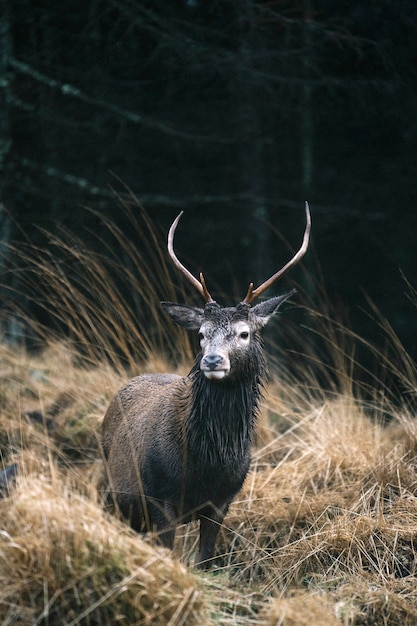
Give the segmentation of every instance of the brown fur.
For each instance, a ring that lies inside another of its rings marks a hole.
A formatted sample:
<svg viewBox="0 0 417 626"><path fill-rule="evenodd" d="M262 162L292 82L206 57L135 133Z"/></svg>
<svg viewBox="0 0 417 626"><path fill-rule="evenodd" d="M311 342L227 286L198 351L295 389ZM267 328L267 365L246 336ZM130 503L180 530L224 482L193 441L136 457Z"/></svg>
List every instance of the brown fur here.
<svg viewBox="0 0 417 626"><path fill-rule="evenodd" d="M220 526L231 502L242 486L250 464L250 449L263 380L266 374L265 361L258 332L291 293L265 301L255 307L245 304L224 308L213 302L208 303L204 310L172 303L163 303L164 308L174 321L191 330L200 330L202 347L188 376L184 377L165 374L145 375L134 378L118 392L109 407L103 422L103 446L112 491L121 511L136 531L157 530L161 543L172 548L176 524L196 518L200 520L200 558L206 567L213 557L215 540Z"/></svg>

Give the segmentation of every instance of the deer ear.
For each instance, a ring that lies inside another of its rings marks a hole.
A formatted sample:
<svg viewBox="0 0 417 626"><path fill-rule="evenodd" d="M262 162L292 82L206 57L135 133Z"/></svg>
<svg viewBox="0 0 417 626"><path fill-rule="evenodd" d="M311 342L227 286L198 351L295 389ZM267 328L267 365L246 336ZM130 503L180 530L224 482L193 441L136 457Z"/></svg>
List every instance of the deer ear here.
<svg viewBox="0 0 417 626"><path fill-rule="evenodd" d="M258 304L251 308L251 315L255 317L256 323L261 327L265 326L269 320L276 312L284 301L291 297L297 291L294 289L289 292L283 295L271 298L265 301Z"/></svg>
<svg viewBox="0 0 417 626"><path fill-rule="evenodd" d="M168 302L161 302L162 307L175 323L189 330L198 330L204 320L204 311L199 308L186 305Z"/></svg>

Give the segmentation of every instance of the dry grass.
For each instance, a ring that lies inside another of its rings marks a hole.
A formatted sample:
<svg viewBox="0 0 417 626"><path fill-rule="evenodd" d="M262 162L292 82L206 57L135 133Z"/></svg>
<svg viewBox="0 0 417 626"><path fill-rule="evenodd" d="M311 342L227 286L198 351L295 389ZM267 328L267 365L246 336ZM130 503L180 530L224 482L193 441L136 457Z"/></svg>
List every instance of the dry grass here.
<svg viewBox="0 0 417 626"><path fill-rule="evenodd" d="M19 480L13 498L1 505L2 528L0 538L2 566L1 571L0 614L3 624L33 624L48 623L73 625L82 623L105 624L119 623L124 624L195 624L202 615L202 598L196 587L196 581L179 564L129 534L114 521L107 520L101 507L90 499L82 496L57 477L27 475Z"/></svg>
<svg viewBox="0 0 417 626"><path fill-rule="evenodd" d="M295 595L284 598L275 599L268 608L265 626L274 626L278 625L283 626L340 626L340 621L336 618L332 609L332 602L323 595L303 593L296 593Z"/></svg>
<svg viewBox="0 0 417 626"><path fill-rule="evenodd" d="M264 400L253 464L243 489L230 510L220 534L217 565L207 574L193 569L199 530L195 525L180 526L173 555L153 545L152 538L137 536L106 510L101 498L102 462L99 446L100 423L112 394L134 372L173 369L162 357L161 345L173 346L182 340L176 329L158 317L156 331L163 334L158 340L150 338L127 308L114 319L111 307L105 310L105 329L99 316L106 300L95 300L100 287L71 286L73 296L85 298L74 305L66 298L69 278L56 271L53 259L40 258L31 269L53 287L53 300L59 319L69 318L70 341L47 340L43 351L35 355L0 344L0 469L17 462L20 474L9 496L0 500L0 621L4 624L137 624L265 626L334 626L411 626L417 623L417 429L413 408L416 385L414 366L388 325L385 329L396 354L392 367L408 395L392 404L392 392L376 379L374 393L360 394L352 373L354 339L327 315L318 335L326 344L326 358L311 351L309 365L273 376ZM146 284L146 274L130 270L129 279L140 294L145 290L151 312L156 310L160 293ZM389 352L376 355L385 368L390 369ZM179 361L190 359L189 345L182 344ZM85 343L81 359L77 345ZM328 386L321 383L330 370ZM137 353L129 345L138 340ZM112 335L104 332L112 324ZM101 264L97 255L91 262ZM79 245L74 252L79 260Z"/></svg>
<svg viewBox="0 0 417 626"><path fill-rule="evenodd" d="M271 383L261 415L264 429L270 417L276 425L255 450L253 468L222 529L218 547L219 561L209 574L199 574L193 569L198 531L194 525L180 527L173 556L153 545L149 537L139 538L113 516L107 514L99 496L102 465L98 442L99 426L108 401L123 379L107 366L81 367L66 345L55 342L36 357L1 346L2 385L0 427L3 464L19 463L19 478L9 497L0 501L0 615L3 623L42 624L148 624L275 624L302 626L309 623L360 625L414 624L417 619L416 562L417 516L416 428L413 416L400 411L387 427L369 418L359 401L345 394L319 402L311 399L310 409L301 412L291 402L291 390ZM44 420L30 417L37 410Z"/></svg>
<svg viewBox="0 0 417 626"><path fill-rule="evenodd" d="M121 381L107 367L88 369L75 366L67 346L56 344L47 348L44 354L35 358L2 348L2 411L0 420L4 466L16 461L19 466L19 475L10 496L0 501L0 620L2 624L196 624L204 614L202 595L197 588L196 579L166 552L159 550L137 537L123 524L105 514L103 504L99 499L102 465L98 442L99 425L108 400ZM37 410L44 419L32 419Z"/></svg>

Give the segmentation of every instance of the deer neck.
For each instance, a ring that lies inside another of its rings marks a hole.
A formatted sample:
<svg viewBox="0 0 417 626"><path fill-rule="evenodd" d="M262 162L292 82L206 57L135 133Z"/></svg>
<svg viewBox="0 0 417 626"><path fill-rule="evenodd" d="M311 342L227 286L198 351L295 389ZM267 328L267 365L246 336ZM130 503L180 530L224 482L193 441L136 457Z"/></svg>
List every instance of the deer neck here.
<svg viewBox="0 0 417 626"><path fill-rule="evenodd" d="M265 360L260 350L255 363L251 361L251 366L233 379L222 381L208 380L200 370L198 356L189 376L192 382L191 389L191 405L187 423L187 435L189 454L207 464L229 464L247 455L252 441L255 426L257 410L261 396L262 386L266 373Z"/></svg>

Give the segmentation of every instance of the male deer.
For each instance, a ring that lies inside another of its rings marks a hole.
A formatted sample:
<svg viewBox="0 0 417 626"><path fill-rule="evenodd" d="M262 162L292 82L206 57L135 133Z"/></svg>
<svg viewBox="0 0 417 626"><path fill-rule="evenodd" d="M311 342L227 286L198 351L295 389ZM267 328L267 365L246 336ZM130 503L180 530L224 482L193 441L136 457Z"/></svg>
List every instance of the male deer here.
<svg viewBox="0 0 417 626"><path fill-rule="evenodd" d="M156 374L139 376L132 379L113 398L103 421L102 441L111 488L122 514L136 531L155 530L162 545L172 548L177 524L200 519L200 567L208 567L213 559L216 535L232 501L241 488L250 464L250 449L262 387L266 374L266 365L259 332L281 305L295 290L252 306L253 301L302 259L308 248L311 223L309 208L306 202L306 226L302 245L293 258L281 269L254 290L252 282L244 299L236 306L223 308L212 299L202 274L199 281L184 267L175 254L173 244L175 230L182 213L173 222L168 234L168 251L173 262L203 297L206 303L204 309L168 302L161 303L167 314L182 327L199 332L201 348L188 375Z"/></svg>

